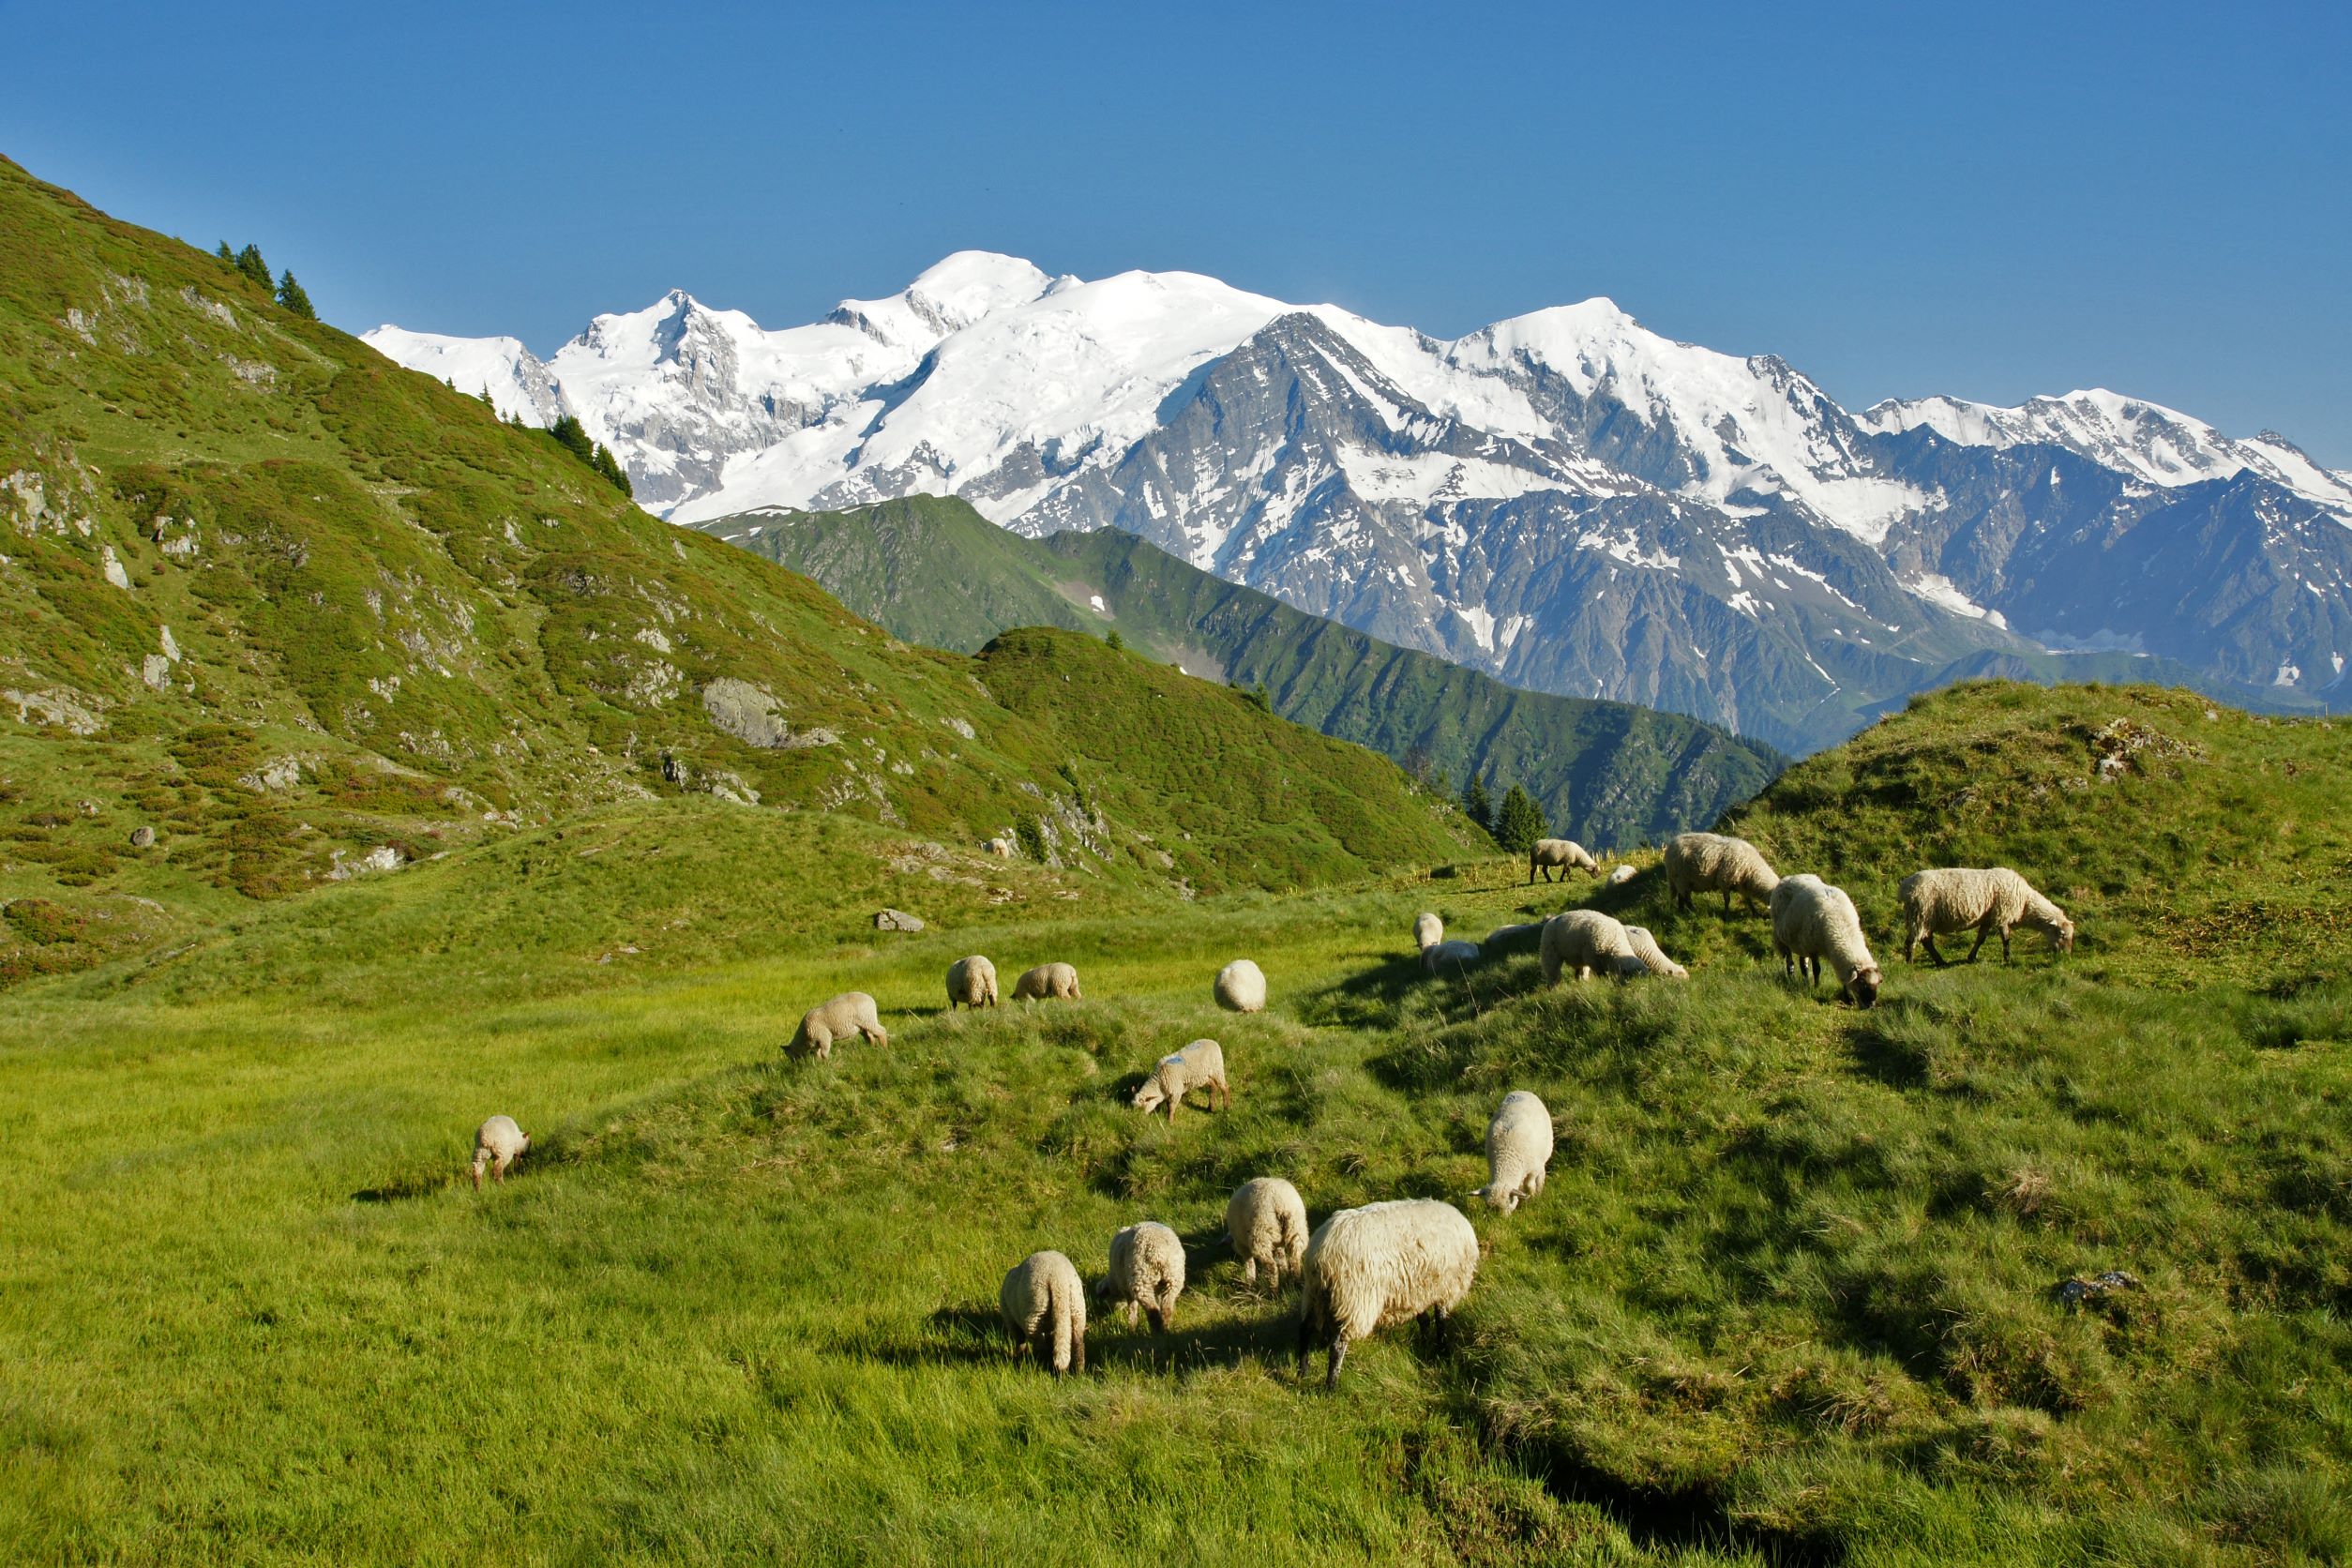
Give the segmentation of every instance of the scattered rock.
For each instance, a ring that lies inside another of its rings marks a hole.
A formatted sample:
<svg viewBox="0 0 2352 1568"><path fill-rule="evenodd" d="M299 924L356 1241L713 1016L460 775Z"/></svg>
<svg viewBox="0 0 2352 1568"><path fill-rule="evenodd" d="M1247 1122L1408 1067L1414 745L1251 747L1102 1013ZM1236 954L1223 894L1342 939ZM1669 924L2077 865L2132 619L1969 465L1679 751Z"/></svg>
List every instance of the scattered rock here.
<svg viewBox="0 0 2352 1568"><path fill-rule="evenodd" d="M171 684L172 661L165 655L152 654L143 657L141 673L143 684L158 692L168 689Z"/></svg>
<svg viewBox="0 0 2352 1568"><path fill-rule="evenodd" d="M131 585L126 566L118 557L112 545L103 545L101 549L101 569L106 580L116 588L128 591Z"/></svg>
<svg viewBox="0 0 2352 1568"><path fill-rule="evenodd" d="M1016 845L1012 839L1001 836L987 840L984 848L986 852L993 856L1005 859L1013 859L1016 853Z"/></svg>
<svg viewBox="0 0 2352 1568"><path fill-rule="evenodd" d="M779 701L763 687L731 677L719 677L704 685L701 701L714 726L723 732L754 746L769 749L793 749L838 744L838 736L826 728L812 729L796 734L781 715Z"/></svg>
<svg viewBox="0 0 2352 1568"><path fill-rule="evenodd" d="M973 726L964 719L955 716L948 716L942 719L943 725L968 741L977 739Z"/></svg>
<svg viewBox="0 0 2352 1568"><path fill-rule="evenodd" d="M390 845L382 845L354 860L346 861L341 851L335 852L333 867L326 873L328 881L341 881L366 874L395 871L406 865L406 859L400 850Z"/></svg>
<svg viewBox="0 0 2352 1568"><path fill-rule="evenodd" d="M156 842L157 837L154 827L147 825L142 825L132 831L128 840L132 847L138 849L151 848Z"/></svg>
<svg viewBox="0 0 2352 1568"><path fill-rule="evenodd" d="M885 908L873 917L876 929L909 932L921 932L925 927L925 922L915 916L895 909Z"/></svg>
<svg viewBox="0 0 2352 1568"><path fill-rule="evenodd" d="M289 790L301 782L302 761L299 757L289 755L276 758L255 771L240 776L238 783L247 789L259 792Z"/></svg>
<svg viewBox="0 0 2352 1568"><path fill-rule="evenodd" d="M166 625L159 628L159 646L164 656L173 665L181 661L183 655L173 637L170 627Z"/></svg>
<svg viewBox="0 0 2352 1568"><path fill-rule="evenodd" d="M2141 1281L2135 1276L2123 1271L2110 1270L2089 1278L2078 1277L2069 1278L2054 1288L2053 1295L2064 1305L2077 1309L2087 1302L2096 1302L2117 1290L2140 1289Z"/></svg>
<svg viewBox="0 0 2352 1568"><path fill-rule="evenodd" d="M0 688L0 701L15 706L20 723L52 725L65 730L73 736L87 738L105 727L98 701L66 688L51 688L34 693Z"/></svg>

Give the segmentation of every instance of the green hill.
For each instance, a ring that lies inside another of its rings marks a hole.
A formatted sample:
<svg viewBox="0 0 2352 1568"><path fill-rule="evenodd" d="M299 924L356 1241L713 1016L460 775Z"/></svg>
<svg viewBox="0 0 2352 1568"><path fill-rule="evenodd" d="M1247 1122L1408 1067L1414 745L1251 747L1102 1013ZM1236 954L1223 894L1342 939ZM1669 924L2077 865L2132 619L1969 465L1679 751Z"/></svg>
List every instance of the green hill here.
<svg viewBox="0 0 2352 1568"><path fill-rule="evenodd" d="M1282 716L1381 752L1433 779L1459 784L1473 772L1501 786L1519 782L1540 800L1555 831L1602 848L1626 847L1705 823L1766 783L1783 761L1772 749L1696 720L1630 705L1525 692L1431 656L1396 647L1194 569L1137 537L1112 529L1029 540L991 525L959 499L919 497L838 513L759 512L701 524L708 532L816 579L848 604L912 642L974 650L1012 626L1056 626L1100 635L1115 628L1131 646L1208 678L1264 688Z"/></svg>
<svg viewBox="0 0 2352 1568"><path fill-rule="evenodd" d="M0 161L0 802L9 843L0 897L42 896L78 912L91 947L110 952L237 906L417 862L520 827L649 799L702 794L766 813L842 813L964 854L1002 833L1066 871L1147 890L1292 885L1460 853L1467 824L1385 762L1279 721L1230 692L1117 659L1084 666L1103 698L1186 713L1191 755L1244 778L1291 768L1332 781L1323 794L1271 803L1241 840L1187 829L1147 765L1073 784L1068 769L1086 747L1049 703L1016 712L994 690L1029 689L1025 662L1065 668L1058 638L1029 639L983 661L908 647L852 615L808 580L640 513L563 448L323 324L290 315L225 263L104 216ZM21 951L0 950L0 975L38 971L82 955ZM1344 794L1353 813L1341 834L1304 814Z"/></svg>

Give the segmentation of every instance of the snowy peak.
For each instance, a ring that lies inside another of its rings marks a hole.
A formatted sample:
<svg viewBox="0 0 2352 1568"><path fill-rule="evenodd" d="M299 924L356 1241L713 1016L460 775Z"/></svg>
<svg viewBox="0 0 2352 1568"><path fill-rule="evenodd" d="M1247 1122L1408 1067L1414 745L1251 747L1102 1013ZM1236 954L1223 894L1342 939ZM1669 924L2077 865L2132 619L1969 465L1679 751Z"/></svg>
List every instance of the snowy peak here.
<svg viewBox="0 0 2352 1568"><path fill-rule="evenodd" d="M568 409L548 368L517 339L510 337L470 339L413 332L386 323L360 335L363 340L400 365L432 375L469 396L487 392L498 415L540 427L550 425Z"/></svg>
<svg viewBox="0 0 2352 1568"><path fill-rule="evenodd" d="M1026 260L987 251L966 250L954 253L926 270L899 294L879 300L844 299L823 319L828 323L852 327L889 346L924 353L948 336L1003 309L1038 298L1057 282Z"/></svg>

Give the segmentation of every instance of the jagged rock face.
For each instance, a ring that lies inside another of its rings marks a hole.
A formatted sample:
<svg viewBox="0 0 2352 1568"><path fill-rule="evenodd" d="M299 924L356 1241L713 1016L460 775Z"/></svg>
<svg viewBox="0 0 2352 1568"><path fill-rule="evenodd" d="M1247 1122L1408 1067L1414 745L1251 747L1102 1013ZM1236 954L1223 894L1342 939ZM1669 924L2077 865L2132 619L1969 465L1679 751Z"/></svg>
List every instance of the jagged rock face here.
<svg viewBox="0 0 2352 1568"><path fill-rule="evenodd" d="M683 521L775 505L845 506L912 493L955 493L1021 534L1119 526L1203 568L1371 633L1545 690L1650 702L1709 718L1799 752L1839 739L1882 705L1970 659L2075 647L2145 651L2299 701L2340 697L2352 647L2352 485L2271 433L2236 442L2182 414L2092 391L2002 410L1941 399L1884 404L1856 416L1778 357L1738 358L1657 337L1605 299L1539 311L1446 342L1322 307L1301 309L1186 273L1052 279L1022 261L965 252L886 300L847 301L822 322L776 333L674 293L643 312L602 317L544 367L555 396L626 461L645 505ZM433 339L386 327L370 338L408 364L512 361L518 387L537 365L510 339Z"/></svg>

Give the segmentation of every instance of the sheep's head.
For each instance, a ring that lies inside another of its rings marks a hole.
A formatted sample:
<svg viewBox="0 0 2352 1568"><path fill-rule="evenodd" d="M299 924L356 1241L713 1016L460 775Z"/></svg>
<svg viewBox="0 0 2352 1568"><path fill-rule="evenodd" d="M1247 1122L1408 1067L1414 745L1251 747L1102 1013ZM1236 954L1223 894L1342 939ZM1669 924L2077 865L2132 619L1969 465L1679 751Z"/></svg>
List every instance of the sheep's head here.
<svg viewBox="0 0 2352 1568"><path fill-rule="evenodd" d="M1136 1090L1131 1101L1133 1107L1148 1114L1165 1103L1168 1097L1159 1074L1155 1072Z"/></svg>
<svg viewBox="0 0 2352 1568"><path fill-rule="evenodd" d="M2059 953L2071 953L2074 944L2075 926L2071 918L2061 914L2052 931L2054 946Z"/></svg>
<svg viewBox="0 0 2352 1568"><path fill-rule="evenodd" d="M1522 1195L1516 1188L1507 1191L1500 1191L1491 1184L1477 1190L1474 1195L1507 1214L1513 1213L1518 1205Z"/></svg>
<svg viewBox="0 0 2352 1568"><path fill-rule="evenodd" d="M1882 984L1882 972L1874 965L1856 970L1844 988L1855 1006L1865 1009L1874 1005Z"/></svg>

